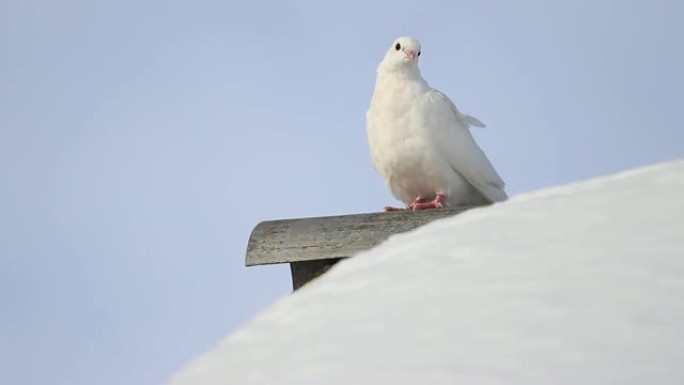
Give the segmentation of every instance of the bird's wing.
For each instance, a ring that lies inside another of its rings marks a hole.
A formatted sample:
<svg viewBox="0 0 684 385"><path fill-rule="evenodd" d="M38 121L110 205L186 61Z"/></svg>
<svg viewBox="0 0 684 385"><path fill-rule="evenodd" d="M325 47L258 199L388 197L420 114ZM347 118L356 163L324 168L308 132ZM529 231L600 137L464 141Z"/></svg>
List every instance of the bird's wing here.
<svg viewBox="0 0 684 385"><path fill-rule="evenodd" d="M483 128L487 126L478 119L474 117L460 112L453 102L443 93L435 89L431 89L428 93L434 93L443 99L449 106L453 110L456 119L460 121L463 125L468 126Z"/></svg>
<svg viewBox="0 0 684 385"><path fill-rule="evenodd" d="M467 127L475 122L482 124L477 119L461 114L447 96L434 89L425 94L420 101L417 110L420 120L426 129L437 149L449 163L452 169L459 173L487 199L492 202L505 200L507 196L504 190L505 183L498 174L489 160L476 143Z"/></svg>
<svg viewBox="0 0 684 385"><path fill-rule="evenodd" d="M469 126L484 128L486 125L476 118L472 116L465 114L461 114L462 121L468 125ZM458 112L454 104L454 110Z"/></svg>

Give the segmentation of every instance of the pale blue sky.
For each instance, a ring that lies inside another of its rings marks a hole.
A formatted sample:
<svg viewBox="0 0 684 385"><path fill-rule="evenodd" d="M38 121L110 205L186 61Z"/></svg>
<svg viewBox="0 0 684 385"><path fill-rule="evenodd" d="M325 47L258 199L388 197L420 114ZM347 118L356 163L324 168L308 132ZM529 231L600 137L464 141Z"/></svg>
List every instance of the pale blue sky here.
<svg viewBox="0 0 684 385"><path fill-rule="evenodd" d="M163 383L171 373L212 346L290 289L289 270L284 266L244 269L244 252L250 231L260 220L375 211L394 201L370 164L363 117L372 91L375 67L395 37L410 34L423 42L421 65L426 80L449 95L462 110L483 120L489 128L475 130L475 136L508 184L510 195L684 156L684 136L680 119L684 98L684 4L680 1L423 1L329 2L131 1L67 1L4 0L0 7L0 384L138 385Z"/></svg>

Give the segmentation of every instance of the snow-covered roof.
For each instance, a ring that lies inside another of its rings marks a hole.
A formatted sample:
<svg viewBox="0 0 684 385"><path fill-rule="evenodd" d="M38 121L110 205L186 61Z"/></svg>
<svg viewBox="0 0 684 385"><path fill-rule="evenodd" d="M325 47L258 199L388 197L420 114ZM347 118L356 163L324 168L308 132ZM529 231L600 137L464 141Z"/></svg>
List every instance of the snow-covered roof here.
<svg viewBox="0 0 684 385"><path fill-rule="evenodd" d="M189 365L170 380L172 385L247 384L610 384L684 384L684 161L678 161L524 195L500 204L473 210L391 238L376 248L340 263L325 275L267 309L215 349Z"/></svg>

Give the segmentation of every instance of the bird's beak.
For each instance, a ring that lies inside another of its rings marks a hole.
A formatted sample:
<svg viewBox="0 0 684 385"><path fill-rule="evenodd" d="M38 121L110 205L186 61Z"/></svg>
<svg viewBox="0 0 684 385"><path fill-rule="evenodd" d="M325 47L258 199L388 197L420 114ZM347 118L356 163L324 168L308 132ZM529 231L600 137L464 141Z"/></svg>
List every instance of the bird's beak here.
<svg viewBox="0 0 684 385"><path fill-rule="evenodd" d="M405 55L410 61L414 61L416 57L416 51L412 50L408 50L410 51L405 51Z"/></svg>

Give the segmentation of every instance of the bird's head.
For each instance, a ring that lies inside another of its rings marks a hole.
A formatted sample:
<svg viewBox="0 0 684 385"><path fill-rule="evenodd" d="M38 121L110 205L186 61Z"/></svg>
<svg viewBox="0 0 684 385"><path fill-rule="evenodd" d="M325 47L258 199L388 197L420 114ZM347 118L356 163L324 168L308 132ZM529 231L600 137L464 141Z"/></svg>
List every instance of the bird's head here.
<svg viewBox="0 0 684 385"><path fill-rule="evenodd" d="M417 68L419 57L421 53L421 45L419 41L411 37L400 37L393 42L385 56L380 66L390 70L395 70L403 68Z"/></svg>

